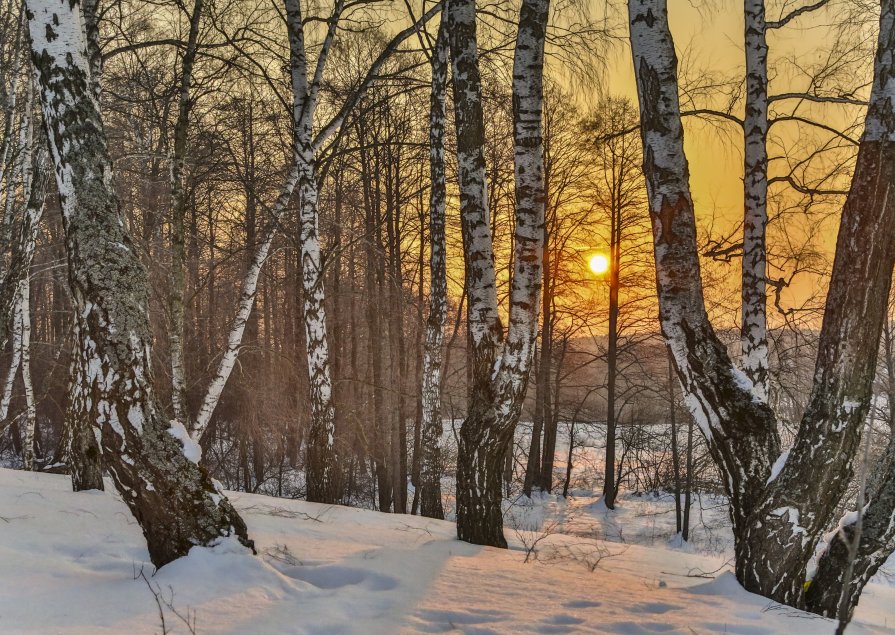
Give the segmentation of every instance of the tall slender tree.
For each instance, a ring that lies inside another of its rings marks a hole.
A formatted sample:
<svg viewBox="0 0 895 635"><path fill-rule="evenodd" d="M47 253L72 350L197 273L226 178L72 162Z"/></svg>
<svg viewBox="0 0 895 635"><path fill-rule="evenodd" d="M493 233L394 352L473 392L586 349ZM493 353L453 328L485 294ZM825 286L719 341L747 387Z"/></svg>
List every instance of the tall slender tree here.
<svg viewBox="0 0 895 635"><path fill-rule="evenodd" d="M449 60L447 20L443 19L440 23L432 56L432 82L429 119L430 171L429 225L430 269L429 314L427 319L423 362L420 454L420 511L423 516L444 519L440 483L442 471L440 440L443 433L440 408L444 331L447 318L447 287L445 222L446 192L444 139L447 75Z"/></svg>

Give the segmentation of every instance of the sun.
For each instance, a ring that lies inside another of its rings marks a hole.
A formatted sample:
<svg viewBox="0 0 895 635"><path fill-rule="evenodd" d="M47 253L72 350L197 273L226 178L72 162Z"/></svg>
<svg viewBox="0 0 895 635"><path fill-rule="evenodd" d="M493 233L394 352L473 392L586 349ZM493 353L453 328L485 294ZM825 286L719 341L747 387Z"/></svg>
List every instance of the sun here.
<svg viewBox="0 0 895 635"><path fill-rule="evenodd" d="M609 268L609 262L607 257L602 254L596 254L590 258L589 265L591 270L596 274L603 274L607 272Z"/></svg>

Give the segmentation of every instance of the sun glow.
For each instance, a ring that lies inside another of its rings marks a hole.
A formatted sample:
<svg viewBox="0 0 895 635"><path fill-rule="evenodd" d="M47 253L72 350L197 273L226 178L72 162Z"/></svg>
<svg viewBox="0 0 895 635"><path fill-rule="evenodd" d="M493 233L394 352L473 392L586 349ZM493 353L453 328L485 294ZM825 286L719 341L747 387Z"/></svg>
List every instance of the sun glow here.
<svg viewBox="0 0 895 635"><path fill-rule="evenodd" d="M602 254L596 254L590 258L589 263L590 268L594 273L599 275L607 272L609 268L609 262L607 257Z"/></svg>

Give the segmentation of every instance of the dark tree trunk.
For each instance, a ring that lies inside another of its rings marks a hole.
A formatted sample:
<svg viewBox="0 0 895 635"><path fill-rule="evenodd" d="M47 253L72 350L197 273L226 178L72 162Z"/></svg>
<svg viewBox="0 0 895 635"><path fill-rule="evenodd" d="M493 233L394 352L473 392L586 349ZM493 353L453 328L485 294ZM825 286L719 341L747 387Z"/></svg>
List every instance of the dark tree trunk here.
<svg viewBox="0 0 895 635"><path fill-rule="evenodd" d="M682 534L682 504L681 497L682 493L680 465L680 458L678 438L678 429L676 419L676 414L674 390L674 368L673 361L669 352L668 361L668 374L667 378L668 384L669 412L671 435L671 444L675 501L676 533Z"/></svg>
<svg viewBox="0 0 895 635"><path fill-rule="evenodd" d="M609 301L608 346L607 359L607 427L603 500L607 508L614 510L618 487L615 461L616 459L616 438L617 426L616 391L618 360L619 277L621 224L621 209L619 201L615 201L610 212L611 216L610 229L611 234L610 242Z"/></svg>

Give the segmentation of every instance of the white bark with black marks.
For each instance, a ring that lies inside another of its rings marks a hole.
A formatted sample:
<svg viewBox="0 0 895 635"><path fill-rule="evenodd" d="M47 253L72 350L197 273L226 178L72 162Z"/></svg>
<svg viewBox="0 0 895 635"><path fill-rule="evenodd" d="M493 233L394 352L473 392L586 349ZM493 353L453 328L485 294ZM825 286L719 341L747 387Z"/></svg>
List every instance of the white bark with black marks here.
<svg viewBox="0 0 895 635"><path fill-rule="evenodd" d="M98 105L91 83L81 5L77 0L28 0L27 5L34 71L37 79L63 213L70 286L77 313L80 381L74 388L102 448L104 462L118 490L144 532L153 564L161 566L183 555L196 545L211 546L230 536L251 547L244 522L205 471L192 460L192 445L184 429L165 420L155 398L151 366L151 345L146 274L126 232L112 180L112 167Z"/></svg>
<svg viewBox="0 0 895 635"><path fill-rule="evenodd" d="M443 432L440 409L440 403L444 334L448 308L447 295L445 220L446 200L445 153L444 143L447 78L450 51L447 36L447 21L443 19L439 27L432 58L432 72L429 123L430 193L429 206L430 281L429 312L427 321L423 359L421 394L420 483L420 509L423 516L444 519L440 483L442 469L440 441Z"/></svg>
<svg viewBox="0 0 895 635"><path fill-rule="evenodd" d="M311 418L308 441L307 482L307 497L311 502L336 503L338 483L334 445L335 423L326 316L324 303L323 266L319 235L318 192L315 155L313 143L313 121L319 89L318 81L310 81L300 0L285 0L285 4L290 46L290 65L293 93L293 149L298 172L299 208L299 239L304 297L304 321L306 340L306 361L309 373ZM330 30L328 36L329 42L334 31ZM322 67L318 61L318 72Z"/></svg>
<svg viewBox="0 0 895 635"><path fill-rule="evenodd" d="M513 69L514 156L516 184L516 226L510 299L509 327L505 337L498 312L493 251L485 178L484 131L476 33L475 0L450 0L446 6L451 52L463 242L466 274L469 382L467 415L459 434L457 485L457 537L469 542L506 548L502 527L502 480L506 457L520 413L531 368L537 331L543 261L545 192L542 132L544 49L549 8L549 0L524 0L521 6Z"/></svg>
<svg viewBox="0 0 895 635"><path fill-rule="evenodd" d="M764 0L745 0L746 98L744 128L744 226L742 267L741 341L742 369L753 385L753 391L757 398L766 401L768 397L768 358L766 280L767 256L766 247L768 176L767 136L768 132L768 48L766 38L765 8Z"/></svg>

